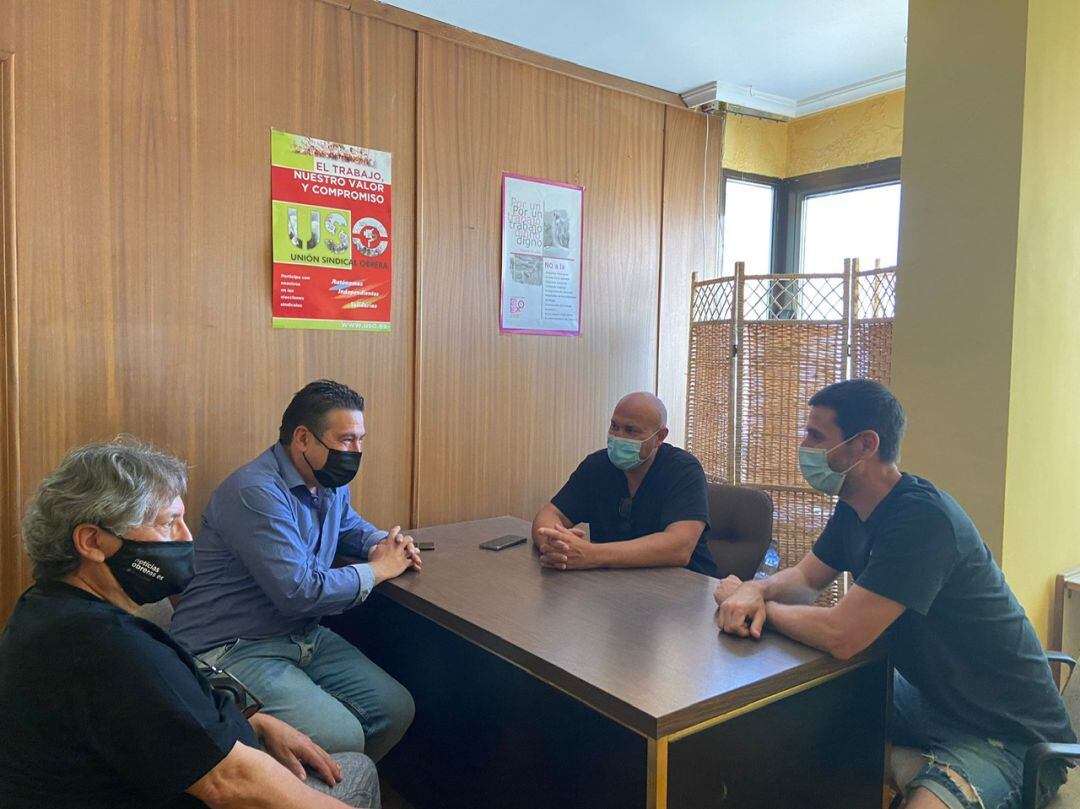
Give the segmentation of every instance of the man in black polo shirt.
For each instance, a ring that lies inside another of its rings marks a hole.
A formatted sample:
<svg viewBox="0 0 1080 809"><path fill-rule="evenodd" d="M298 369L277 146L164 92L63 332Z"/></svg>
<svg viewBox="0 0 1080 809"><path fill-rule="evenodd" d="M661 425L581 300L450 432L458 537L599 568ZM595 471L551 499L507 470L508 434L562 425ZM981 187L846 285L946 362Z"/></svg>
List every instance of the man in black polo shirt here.
<svg viewBox="0 0 1080 809"><path fill-rule="evenodd" d="M199 673L191 656L158 627L132 614L138 606L178 593L192 576L192 540L183 518L186 469L180 461L143 444L128 441L86 445L71 452L34 494L22 526L23 541L34 568L36 584L21 596L0 638L0 805L6 809L127 809L195 807L319 807L326 809L378 805L378 782L372 762L358 753L332 757L297 730L271 716L255 713L249 720ZM310 767L326 784L309 779L304 767Z"/></svg>
<svg viewBox="0 0 1080 809"><path fill-rule="evenodd" d="M906 419L898 401L883 385L867 380L852 380L828 386L812 397L799 459L804 477L813 488L840 498L834 512L812 551L796 565L766 579L744 582L729 576L716 590L721 630L737 636L759 638L765 624L787 635L845 660L884 636L895 668L891 771L909 809L971 809L975 807L1018 808L1025 751L1036 742L1075 742L1075 736L1036 633L970 518L954 499L928 481L898 470L897 463ZM851 571L856 582L834 608L812 606L817 594L842 571ZM1042 775L1040 805L1050 799L1064 780L1064 767L1055 761Z"/></svg>
<svg viewBox="0 0 1080 809"><path fill-rule="evenodd" d="M664 443L668 433L664 403L650 393L640 392L627 395L615 406L608 432L606 449L587 455L555 497L536 514L531 534L541 553L541 565L558 570L616 567L684 566L701 574L716 575L716 568L705 540L709 518L706 480L700 463L687 451ZM586 540L583 530L573 527L580 523L590 524L590 540Z"/></svg>

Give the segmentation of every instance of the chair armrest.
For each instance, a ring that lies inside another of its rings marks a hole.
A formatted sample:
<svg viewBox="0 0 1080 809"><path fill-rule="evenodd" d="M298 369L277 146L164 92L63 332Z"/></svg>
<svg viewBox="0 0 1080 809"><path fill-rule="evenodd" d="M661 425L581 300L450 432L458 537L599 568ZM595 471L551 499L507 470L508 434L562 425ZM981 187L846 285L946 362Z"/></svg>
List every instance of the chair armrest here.
<svg viewBox="0 0 1080 809"><path fill-rule="evenodd" d="M1062 692L1066 688L1077 665L1077 661L1070 656L1062 652L1050 650L1045 652L1046 659L1050 663L1057 663L1066 667L1067 671L1064 681L1061 685Z"/></svg>
<svg viewBox="0 0 1080 809"><path fill-rule="evenodd" d="M1057 759L1070 760L1080 760L1080 744L1052 743L1038 743L1029 748L1025 757L1023 776L1022 809L1034 809L1038 792L1039 776L1042 765L1048 761Z"/></svg>
<svg viewBox="0 0 1080 809"><path fill-rule="evenodd" d="M1071 672L1077 666L1077 661L1067 654L1060 651L1049 650L1045 652L1046 659L1052 663L1059 663L1067 666Z"/></svg>

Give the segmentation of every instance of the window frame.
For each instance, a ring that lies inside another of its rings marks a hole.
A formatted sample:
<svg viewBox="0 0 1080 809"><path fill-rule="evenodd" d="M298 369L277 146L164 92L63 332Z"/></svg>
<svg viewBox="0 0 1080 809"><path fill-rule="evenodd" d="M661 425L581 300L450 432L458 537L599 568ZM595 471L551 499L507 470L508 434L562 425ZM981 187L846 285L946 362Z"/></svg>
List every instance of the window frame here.
<svg viewBox="0 0 1080 809"><path fill-rule="evenodd" d="M800 266L802 255L804 201L809 197L832 193L847 192L896 183L900 181L901 158L897 157L855 166L845 167L790 178L784 181L788 208L793 213L784 234L786 263L783 272L794 273L803 272Z"/></svg>
<svg viewBox="0 0 1080 809"><path fill-rule="evenodd" d="M726 181L731 179L771 186L774 190L772 261L771 274L795 274L800 272L803 219L803 204L806 198L823 194L851 191L899 182L901 178L901 157L894 157L868 163L807 174L784 179L751 173L725 169L721 173L721 209L726 213Z"/></svg>
<svg viewBox="0 0 1080 809"><path fill-rule="evenodd" d="M773 214L771 248L771 266L769 272L773 274L783 271L784 262L783 247L785 243L784 234L787 227L787 215L788 193L785 187L785 181L779 178L727 169L723 169L721 179L721 207L724 212L726 223L727 181L732 180L772 187L773 191ZM720 273L723 271L723 257L721 257Z"/></svg>

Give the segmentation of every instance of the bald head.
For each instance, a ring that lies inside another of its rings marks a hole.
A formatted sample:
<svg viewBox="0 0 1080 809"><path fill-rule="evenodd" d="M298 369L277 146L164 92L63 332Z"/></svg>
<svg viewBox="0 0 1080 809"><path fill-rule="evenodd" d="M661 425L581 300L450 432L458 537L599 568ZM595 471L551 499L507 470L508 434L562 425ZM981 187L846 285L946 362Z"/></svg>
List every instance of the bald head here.
<svg viewBox="0 0 1080 809"><path fill-rule="evenodd" d="M666 408L659 398L648 392L635 392L623 397L616 406L611 418L608 434L608 453L617 467L625 471L627 475L643 474L642 470L647 471L652 462L652 458L668 435L666 424ZM625 459L612 457L612 438L637 442L637 464L629 466L618 464Z"/></svg>
<svg viewBox="0 0 1080 809"><path fill-rule="evenodd" d="M660 399L648 392L635 392L625 396L616 404L611 421L611 433L640 440L665 428L667 415L666 408Z"/></svg>
<svg viewBox="0 0 1080 809"><path fill-rule="evenodd" d="M665 406L661 400L650 392L640 391L625 395L617 404L613 414L625 420L631 420L643 428L647 428L650 433L662 428L666 427L667 412Z"/></svg>

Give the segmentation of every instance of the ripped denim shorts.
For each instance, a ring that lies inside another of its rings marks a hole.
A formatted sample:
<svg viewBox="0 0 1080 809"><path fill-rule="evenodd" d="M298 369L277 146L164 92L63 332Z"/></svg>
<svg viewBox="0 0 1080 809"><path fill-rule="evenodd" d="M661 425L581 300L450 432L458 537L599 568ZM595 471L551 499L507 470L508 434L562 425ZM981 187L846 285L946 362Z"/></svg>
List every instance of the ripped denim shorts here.
<svg viewBox="0 0 1080 809"><path fill-rule="evenodd" d="M927 709L918 690L896 672L894 679L893 710L891 736L894 745L919 750L926 760L913 780L908 783L905 791L909 793L917 787L925 788L951 809L1016 809L1020 806L1024 759L1028 743L981 736L946 722L937 712ZM1042 772L1038 802L1040 807L1051 799L1065 780L1066 770L1064 764L1056 763ZM958 775L975 789L973 801L950 776L950 771Z"/></svg>

